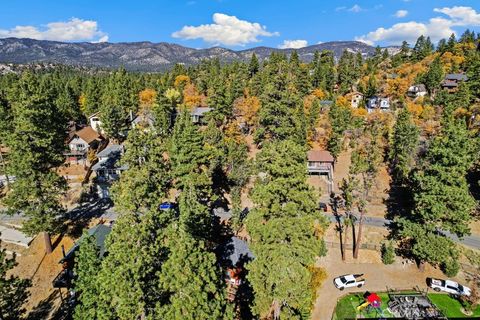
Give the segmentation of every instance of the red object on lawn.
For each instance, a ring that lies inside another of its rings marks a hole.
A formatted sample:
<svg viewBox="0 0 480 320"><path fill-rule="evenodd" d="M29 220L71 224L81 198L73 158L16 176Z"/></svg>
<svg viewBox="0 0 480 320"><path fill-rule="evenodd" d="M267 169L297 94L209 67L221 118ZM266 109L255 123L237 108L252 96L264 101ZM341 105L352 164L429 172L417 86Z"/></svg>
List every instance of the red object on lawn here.
<svg viewBox="0 0 480 320"><path fill-rule="evenodd" d="M381 298L375 293L371 293L367 298L368 302L374 307L379 307L381 303Z"/></svg>

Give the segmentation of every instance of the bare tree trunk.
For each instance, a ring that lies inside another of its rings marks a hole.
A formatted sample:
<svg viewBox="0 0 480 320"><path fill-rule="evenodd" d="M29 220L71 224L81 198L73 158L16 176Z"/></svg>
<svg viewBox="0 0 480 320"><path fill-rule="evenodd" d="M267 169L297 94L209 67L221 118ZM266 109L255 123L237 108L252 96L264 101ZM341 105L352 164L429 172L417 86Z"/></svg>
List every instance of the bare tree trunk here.
<svg viewBox="0 0 480 320"><path fill-rule="evenodd" d="M46 254L48 254L52 253L53 249L52 250L52 245L50 236L48 232L43 232L44 236L45 246L45 250Z"/></svg>
<svg viewBox="0 0 480 320"><path fill-rule="evenodd" d="M2 165L4 174L5 174L6 180L6 184L8 188L9 185L9 177L7 173L5 162L3 156L3 154L1 148L2 144L0 142L0 161Z"/></svg>
<svg viewBox="0 0 480 320"><path fill-rule="evenodd" d="M345 224L344 237L344 241L342 255L342 260L345 261L346 259L347 241L348 234L348 230L349 222ZM346 219L349 219L349 217L346 217Z"/></svg>
<svg viewBox="0 0 480 320"><path fill-rule="evenodd" d="M360 213L359 225L358 229L357 238L354 250L353 256L356 260L358 257L358 255L361 242L362 232L364 216L364 211L363 209Z"/></svg>
<svg viewBox="0 0 480 320"><path fill-rule="evenodd" d="M425 262L421 260L421 261L418 262L418 267L421 272L424 272L425 270L425 264L426 264Z"/></svg>

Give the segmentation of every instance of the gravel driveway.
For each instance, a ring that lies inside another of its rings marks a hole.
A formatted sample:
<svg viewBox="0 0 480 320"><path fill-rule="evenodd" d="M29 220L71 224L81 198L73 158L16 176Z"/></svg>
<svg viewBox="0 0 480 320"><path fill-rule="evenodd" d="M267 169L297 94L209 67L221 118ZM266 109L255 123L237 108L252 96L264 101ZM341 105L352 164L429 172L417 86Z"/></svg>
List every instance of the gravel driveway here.
<svg viewBox="0 0 480 320"><path fill-rule="evenodd" d="M319 259L317 265L326 269L328 274L327 278L318 292L312 315L312 320L330 320L336 305L338 299L344 295L354 292L377 291L386 291L387 287L399 289L411 289L417 286L421 289L426 288L425 278L431 276L436 277L445 278L442 272L427 265L424 272L420 272L415 264L402 264L401 261L391 265L384 265L380 263L357 263L353 261L342 262L336 249L330 249L328 256ZM356 288L352 288L341 291L335 288L333 284L333 279L338 276L346 274L359 274L363 273L366 280L365 286L361 289ZM367 254L368 250L362 251L358 255ZM347 255L352 255L348 251Z"/></svg>

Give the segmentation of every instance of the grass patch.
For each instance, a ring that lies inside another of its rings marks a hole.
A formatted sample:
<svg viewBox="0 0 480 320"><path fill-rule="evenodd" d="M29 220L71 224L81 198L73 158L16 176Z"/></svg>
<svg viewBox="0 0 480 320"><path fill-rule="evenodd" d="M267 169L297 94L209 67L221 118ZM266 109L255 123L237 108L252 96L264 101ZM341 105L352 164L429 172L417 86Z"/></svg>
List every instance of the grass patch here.
<svg viewBox="0 0 480 320"><path fill-rule="evenodd" d="M377 311L372 309L368 313L366 308L361 311L357 312L356 307L360 305L364 302L363 294L348 294L339 300L335 309L334 318L336 320L350 319L354 319L361 314L365 319L372 318L377 318L380 316ZM381 308L385 317L393 316L390 312L386 310L388 306L388 300L389 302L388 294L384 293L377 293L382 301Z"/></svg>
<svg viewBox="0 0 480 320"><path fill-rule="evenodd" d="M446 317L468 317L463 313L461 312L462 306L458 300L453 298L446 294L434 293L430 293L432 294L428 294L429 299L439 308ZM472 317L480 317L480 305L474 311Z"/></svg>

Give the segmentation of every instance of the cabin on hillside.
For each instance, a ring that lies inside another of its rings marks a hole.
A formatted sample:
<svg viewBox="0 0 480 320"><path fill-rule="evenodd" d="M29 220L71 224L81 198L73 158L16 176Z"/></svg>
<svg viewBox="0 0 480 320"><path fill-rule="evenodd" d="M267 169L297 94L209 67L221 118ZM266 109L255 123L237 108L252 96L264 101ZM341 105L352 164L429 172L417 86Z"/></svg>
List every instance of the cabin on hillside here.
<svg viewBox="0 0 480 320"><path fill-rule="evenodd" d="M416 84L418 85L414 85L410 86L407 92L407 95L412 98L422 97L426 95L428 93L424 84Z"/></svg>
<svg viewBox="0 0 480 320"><path fill-rule="evenodd" d="M468 80L468 77L464 74L459 73L456 73L452 74L447 74L441 84L441 88L444 90L448 91L449 93L453 93L457 91L460 84L460 83L464 82Z"/></svg>
<svg viewBox="0 0 480 320"><path fill-rule="evenodd" d="M386 111L390 110L390 99L386 97L382 97L374 96L368 99L367 100L367 110L369 114L375 110Z"/></svg>
<svg viewBox="0 0 480 320"><path fill-rule="evenodd" d="M307 169L309 175L323 175L327 177L329 188L329 193L333 191L333 173L335 160L329 151L323 150L312 150L307 153Z"/></svg>
<svg viewBox="0 0 480 320"><path fill-rule="evenodd" d="M207 113L213 110L212 108L208 107L196 107L191 111L191 115L192 121L194 124L198 124L202 125L206 124L205 117Z"/></svg>
<svg viewBox="0 0 480 320"><path fill-rule="evenodd" d="M103 136L91 127L88 126L84 128L73 133L68 142L69 151L65 152L64 155L66 156L67 162L76 164L80 164L87 165L87 155L89 150L96 150L101 142L105 140Z"/></svg>
<svg viewBox="0 0 480 320"><path fill-rule="evenodd" d="M358 92L353 92L348 94L347 93L346 97L349 101L350 99L351 107L354 108L358 108L361 104L364 98L364 96L362 93Z"/></svg>

